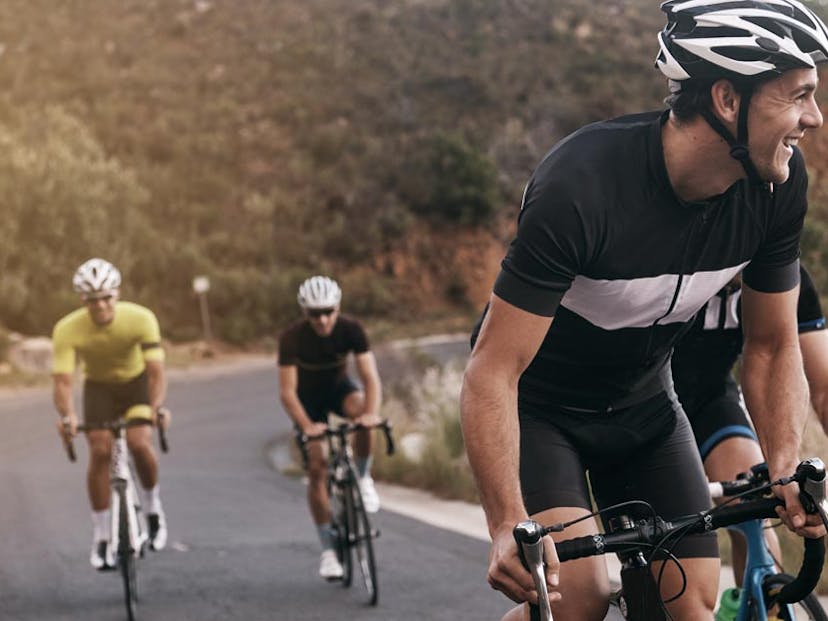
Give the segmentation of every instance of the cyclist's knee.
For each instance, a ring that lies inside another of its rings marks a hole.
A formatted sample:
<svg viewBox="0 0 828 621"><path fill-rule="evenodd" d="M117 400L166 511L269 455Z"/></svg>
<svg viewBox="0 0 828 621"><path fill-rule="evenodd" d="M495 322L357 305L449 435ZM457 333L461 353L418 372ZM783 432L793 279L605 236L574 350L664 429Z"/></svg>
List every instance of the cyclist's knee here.
<svg viewBox="0 0 828 621"><path fill-rule="evenodd" d="M343 399L342 408L343 412L347 417L352 418L360 416L364 413L365 405L365 394L361 391L355 391L350 393Z"/></svg>

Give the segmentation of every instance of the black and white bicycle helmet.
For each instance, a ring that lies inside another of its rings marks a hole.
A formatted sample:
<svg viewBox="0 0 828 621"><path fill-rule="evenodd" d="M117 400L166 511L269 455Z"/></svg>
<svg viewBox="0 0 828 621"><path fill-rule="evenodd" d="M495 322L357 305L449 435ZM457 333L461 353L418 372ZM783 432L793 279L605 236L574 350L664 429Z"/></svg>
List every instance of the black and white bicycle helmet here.
<svg viewBox="0 0 828 621"><path fill-rule="evenodd" d="M98 258L92 258L82 264L75 273L73 279L73 285L76 292L82 295L87 295L110 290L117 289L121 284L121 275L118 269L106 260Z"/></svg>
<svg viewBox="0 0 828 621"><path fill-rule="evenodd" d="M298 291L297 298L299 305L304 309L334 308L340 304L342 293L340 287L333 279L325 276L314 276L304 281L300 286Z"/></svg>
<svg viewBox="0 0 828 621"><path fill-rule="evenodd" d="M808 8L796 0L671 0L662 4L661 8L667 15L668 23L659 35L660 52L655 64L669 79L681 81L693 78L711 78L756 79L798 68L815 68L818 63L828 60L828 32L824 23Z"/></svg>
<svg viewBox="0 0 828 621"><path fill-rule="evenodd" d="M672 92L681 91L683 81L729 79L739 83L743 87L737 135L733 136L710 111L703 112L704 119L730 144L732 156L741 162L750 179L762 184L750 159L747 147L747 112L751 95L751 83L798 68L815 68L818 63L828 60L828 30L822 20L798 0L669 0L660 6L667 16L667 24L658 36L660 48L655 64L670 81Z"/></svg>

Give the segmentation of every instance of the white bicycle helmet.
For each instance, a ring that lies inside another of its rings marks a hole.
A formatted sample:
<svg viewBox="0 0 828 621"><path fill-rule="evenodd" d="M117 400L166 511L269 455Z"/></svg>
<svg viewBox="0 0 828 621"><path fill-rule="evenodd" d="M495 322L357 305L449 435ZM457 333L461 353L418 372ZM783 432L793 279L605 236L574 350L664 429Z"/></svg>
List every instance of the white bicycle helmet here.
<svg viewBox="0 0 828 621"><path fill-rule="evenodd" d="M99 258L93 258L83 263L78 269L73 276L73 285L76 292L82 295L94 294L94 293L116 289L121 286L121 275L118 269L113 265L107 261Z"/></svg>
<svg viewBox="0 0 828 621"><path fill-rule="evenodd" d="M304 309L309 309L332 308L338 306L341 300L342 293L338 284L331 278L324 276L313 276L302 283L299 288L297 296L297 300L300 306Z"/></svg>
<svg viewBox="0 0 828 621"><path fill-rule="evenodd" d="M760 177L748 151L748 112L754 86L759 81L797 68L814 69L818 63L828 60L828 30L820 18L798 0L669 0L660 6L667 15L667 24L659 35L660 50L654 65L669 79L671 92L680 94L686 81L729 79L740 86L741 98L735 137L708 108L698 111L708 123L730 146L730 156L740 162L752 184L769 189L767 182Z"/></svg>
<svg viewBox="0 0 828 621"><path fill-rule="evenodd" d="M659 35L660 50L655 64L670 80L681 81L693 78L731 78L752 80L798 68L815 68L817 63L828 60L828 32L824 22L798 0L671 0L662 4L661 8L667 15L667 24Z"/></svg>

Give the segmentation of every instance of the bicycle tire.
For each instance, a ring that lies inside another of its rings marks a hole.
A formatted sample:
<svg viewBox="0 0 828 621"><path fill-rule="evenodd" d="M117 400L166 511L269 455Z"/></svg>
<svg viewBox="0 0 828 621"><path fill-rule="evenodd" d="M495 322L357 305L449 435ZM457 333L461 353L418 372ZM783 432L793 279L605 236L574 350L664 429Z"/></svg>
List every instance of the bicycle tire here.
<svg viewBox="0 0 828 621"><path fill-rule="evenodd" d="M331 504L331 524L335 539L334 543L337 556L343 570L343 574L341 580L343 587L349 587L352 579L352 557L349 542L350 535L348 521L348 507L345 499L348 495L340 484L329 478L328 485L328 493Z"/></svg>
<svg viewBox="0 0 828 621"><path fill-rule="evenodd" d="M373 543L374 536L368 516L363 504L360 489L355 483L350 489L353 495L352 501L354 512L354 527L352 533L352 539L356 554L357 563L363 578L363 583L369 595L369 602L370 606L376 606L378 601L378 590L377 575Z"/></svg>
<svg viewBox="0 0 828 621"><path fill-rule="evenodd" d="M118 562L123 582L126 608L128 621L136 621L138 597L137 592L137 571L135 554L132 549L131 540L129 513L129 503L125 489L119 491L119 518L118 523L119 527Z"/></svg>
<svg viewBox="0 0 828 621"><path fill-rule="evenodd" d="M789 620L788 610L782 610L777 617L783 621L828 621L828 617L818 598L814 593L811 593L800 602L790 605L793 610L794 618ZM793 581L793 577L787 574L776 574L765 578L763 585L763 590L767 592L768 590L783 586ZM751 617L752 621L759 621L755 612L751 612Z"/></svg>

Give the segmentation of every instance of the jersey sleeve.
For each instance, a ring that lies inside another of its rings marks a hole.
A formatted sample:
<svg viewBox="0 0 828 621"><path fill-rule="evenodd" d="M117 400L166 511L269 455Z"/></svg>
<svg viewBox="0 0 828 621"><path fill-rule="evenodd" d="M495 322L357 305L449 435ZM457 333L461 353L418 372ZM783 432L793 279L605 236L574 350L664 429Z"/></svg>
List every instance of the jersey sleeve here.
<svg viewBox="0 0 828 621"><path fill-rule="evenodd" d="M362 325L359 321L353 320L349 333L351 343L350 346L354 354L361 354L369 351L370 347L367 335Z"/></svg>
<svg viewBox="0 0 828 621"><path fill-rule="evenodd" d="M139 326L139 341L143 357L145 361L164 361L165 355L161 342L160 326L154 313L146 308L146 313L144 313Z"/></svg>
<svg viewBox="0 0 828 621"><path fill-rule="evenodd" d="M821 306L818 293L809 274L806 269L800 265L800 290L797 313L800 334L825 329L825 320Z"/></svg>
<svg viewBox="0 0 828 621"><path fill-rule="evenodd" d="M59 322L54 326L52 337L53 353L52 374L72 374L76 366L76 354L75 349L70 341L65 324Z"/></svg>
<svg viewBox="0 0 828 621"><path fill-rule="evenodd" d="M532 180L526 189L518 223L518 231L501 265L501 269L494 286L494 293L510 304L534 314L550 317L554 315L561 300L577 274L581 272L586 258L590 254L588 237L581 210L575 200L568 198L557 190L555 183L548 183L540 188Z"/></svg>
<svg viewBox="0 0 828 621"><path fill-rule="evenodd" d="M772 293L784 292L794 288L799 282L799 243L807 206L807 187L808 183L804 160L799 150L795 149L790 162L790 176L787 182L777 187L772 198L774 205L770 211L774 219L766 225L767 231L764 242L743 272L744 282L753 289L761 292Z"/></svg>

